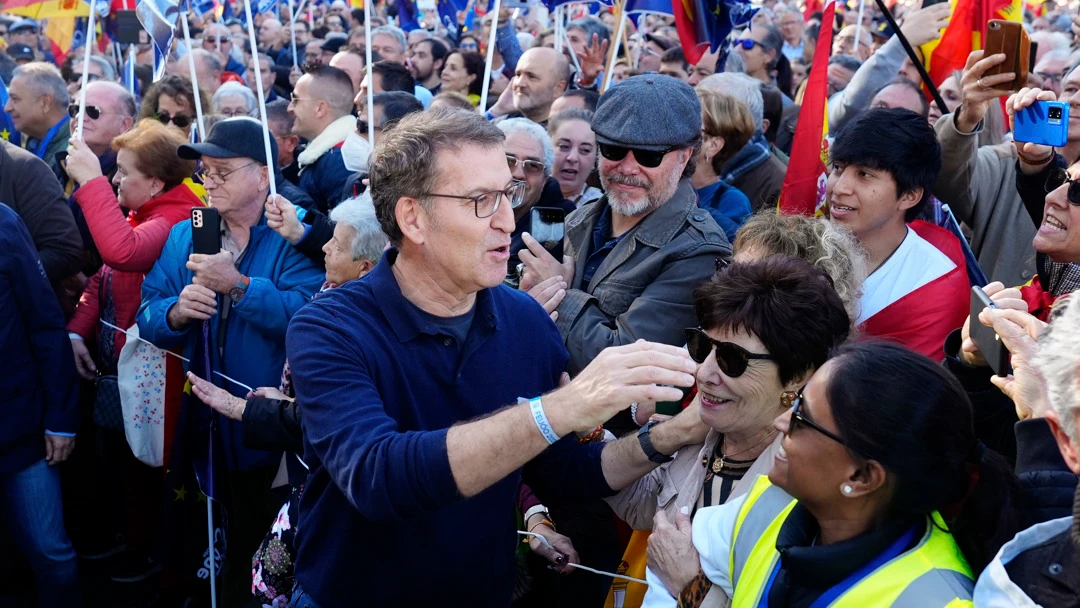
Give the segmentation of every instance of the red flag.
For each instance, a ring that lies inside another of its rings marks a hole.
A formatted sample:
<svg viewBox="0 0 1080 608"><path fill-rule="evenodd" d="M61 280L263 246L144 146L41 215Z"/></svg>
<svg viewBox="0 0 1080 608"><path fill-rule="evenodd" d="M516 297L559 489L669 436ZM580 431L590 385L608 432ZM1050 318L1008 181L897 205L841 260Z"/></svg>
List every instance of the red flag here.
<svg viewBox="0 0 1080 608"><path fill-rule="evenodd" d="M791 214L814 215L822 207L825 197L825 181L827 176L828 150L827 98L828 94L828 69L833 33L831 27L822 27L817 42L809 77L800 112L788 167L779 202L779 214ZM829 0L825 7L822 24L834 23L836 0Z"/></svg>
<svg viewBox="0 0 1080 608"><path fill-rule="evenodd" d="M940 41L934 41L920 47L931 81L936 85L941 83L956 70L961 70L965 67L967 58L971 51L982 49L987 21L994 19L1004 19L1018 22L1022 20L1022 0L953 0L953 9L949 24L943 33Z"/></svg>

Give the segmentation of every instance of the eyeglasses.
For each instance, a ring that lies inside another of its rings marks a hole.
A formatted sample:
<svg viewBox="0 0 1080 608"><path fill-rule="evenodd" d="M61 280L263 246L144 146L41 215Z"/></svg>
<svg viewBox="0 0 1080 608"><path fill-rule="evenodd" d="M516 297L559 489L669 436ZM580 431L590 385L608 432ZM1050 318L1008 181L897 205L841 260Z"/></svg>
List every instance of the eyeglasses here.
<svg viewBox="0 0 1080 608"><path fill-rule="evenodd" d="M513 171L520 162L523 168L523 172L527 175L535 176L544 174L545 166L542 162L526 159L520 159L515 156L510 154L506 154L506 159L510 170Z"/></svg>
<svg viewBox="0 0 1080 608"><path fill-rule="evenodd" d="M660 151L650 151L601 143L598 146L601 154L605 159L613 161L620 161L626 157L629 152L633 152L635 161L644 168L655 168L659 166L666 154L677 148L670 148Z"/></svg>
<svg viewBox="0 0 1080 608"><path fill-rule="evenodd" d="M295 93L291 93L290 96L290 101L294 106L298 104L299 102L312 99L314 98L301 98L296 96Z"/></svg>
<svg viewBox="0 0 1080 608"><path fill-rule="evenodd" d="M752 50L756 46L761 46L761 43L751 39L737 39L732 42L732 48L736 48L740 47L746 51Z"/></svg>
<svg viewBox="0 0 1080 608"><path fill-rule="evenodd" d="M86 105L85 108L85 113L88 118L92 120L96 120L101 116L110 113L97 106ZM76 118L78 114L79 110L78 104L72 104L68 106L68 113L70 118Z"/></svg>
<svg viewBox="0 0 1080 608"><path fill-rule="evenodd" d="M222 44L231 43L232 39L226 36L216 37L211 36L204 38L204 42L212 44L215 43Z"/></svg>
<svg viewBox="0 0 1080 608"><path fill-rule="evenodd" d="M474 51L478 49L478 44L474 43L464 43L460 45L459 50L469 50Z"/></svg>
<svg viewBox="0 0 1080 608"><path fill-rule="evenodd" d="M209 181L213 181L218 186L224 185L227 177L236 172L247 167L257 164L256 162L251 162L224 173L212 173L208 172L204 169L199 171L195 174L204 185Z"/></svg>
<svg viewBox="0 0 1080 608"><path fill-rule="evenodd" d="M712 339L700 328L686 328L685 333L688 351L692 359L699 364L704 363L715 346L715 355L719 367L724 374L731 378L740 377L746 370L750 360L775 360L773 355L752 353L733 343L716 341Z"/></svg>
<svg viewBox="0 0 1080 608"><path fill-rule="evenodd" d="M68 78L68 82L72 84L76 83L80 83L82 79L82 73L76 73ZM102 75L87 73L87 82L93 82L98 81L103 79Z"/></svg>
<svg viewBox="0 0 1080 608"><path fill-rule="evenodd" d="M517 208L523 203L526 186L525 182L514 180L506 190L485 192L474 196L467 196L430 193L425 193L420 196L447 198L465 200L470 200L474 203L475 213L478 219L492 216L498 210L502 196L509 201L512 208Z"/></svg>
<svg viewBox="0 0 1080 608"><path fill-rule="evenodd" d="M802 411L803 399L802 391L801 389L793 403L793 407L791 413L791 420L788 432L788 436L793 435L798 428L810 428L842 445L867 460L875 460L860 450L853 447L844 439L819 425L808 419Z"/></svg>
<svg viewBox="0 0 1080 608"><path fill-rule="evenodd" d="M222 115L230 118L239 116L242 117L250 117L253 115L248 111L243 109L237 108L222 108L219 113Z"/></svg>
<svg viewBox="0 0 1080 608"><path fill-rule="evenodd" d="M182 129L188 127L192 121L191 117L180 114L171 117L167 112L158 112L156 115L157 120L163 124L168 125L170 122L174 125Z"/></svg>
<svg viewBox="0 0 1080 608"><path fill-rule="evenodd" d="M1069 204L1076 206L1080 206L1080 180L1070 178L1068 174L1064 169L1056 168L1049 173L1045 185L1045 189L1047 193L1052 192L1067 183L1068 184L1067 197Z"/></svg>

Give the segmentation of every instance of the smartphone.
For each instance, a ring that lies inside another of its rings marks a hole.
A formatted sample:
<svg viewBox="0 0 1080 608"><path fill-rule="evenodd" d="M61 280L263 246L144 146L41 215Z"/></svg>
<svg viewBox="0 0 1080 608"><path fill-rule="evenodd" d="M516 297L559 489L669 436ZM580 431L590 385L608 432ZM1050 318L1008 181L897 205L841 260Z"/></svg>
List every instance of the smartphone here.
<svg viewBox="0 0 1080 608"><path fill-rule="evenodd" d="M970 336L973 341L996 375L1004 377L1012 373L1009 352L992 327L988 327L979 322L978 315L986 308L997 308L989 296L979 286L973 286L970 304Z"/></svg>
<svg viewBox="0 0 1080 608"><path fill-rule="evenodd" d="M1011 72L1015 74L1015 79L998 87L1018 91L1027 85L1030 62L1031 41L1021 23L1003 20L990 20L987 25L986 43L984 49L984 56L1002 53L1006 55L1005 61L998 65L992 67L984 73L984 77Z"/></svg>
<svg viewBox="0 0 1080 608"><path fill-rule="evenodd" d="M565 234L564 229L565 211L559 208L535 207L530 210L530 235L548 249L554 249L561 244Z"/></svg>
<svg viewBox="0 0 1080 608"><path fill-rule="evenodd" d="M665 415L673 416L679 414L682 410L682 403L686 396L691 391L691 387L676 387L669 385L665 385L682 391L682 397L675 401L657 402L655 406L655 413Z"/></svg>
<svg viewBox="0 0 1080 608"><path fill-rule="evenodd" d="M216 209L209 207L193 207L191 211L192 233L192 252L198 254L214 255L220 252L221 248L220 217Z"/></svg>
<svg viewBox="0 0 1080 608"><path fill-rule="evenodd" d="M1034 104L1016 113L1014 120L1014 140L1018 142L1027 142L1056 147L1063 147L1067 142L1070 117L1070 107L1068 103L1062 102L1036 101Z"/></svg>

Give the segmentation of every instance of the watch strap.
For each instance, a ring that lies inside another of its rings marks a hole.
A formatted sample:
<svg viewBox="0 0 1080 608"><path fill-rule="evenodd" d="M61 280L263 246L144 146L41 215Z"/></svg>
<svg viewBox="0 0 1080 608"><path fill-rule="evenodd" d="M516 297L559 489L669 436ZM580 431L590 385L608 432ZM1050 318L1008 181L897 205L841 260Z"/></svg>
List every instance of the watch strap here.
<svg viewBox="0 0 1080 608"><path fill-rule="evenodd" d="M637 434L640 446L649 460L654 463L661 464L672 461L674 457L665 455L656 450L652 444L650 435L651 429L660 422L655 421L651 421L640 428Z"/></svg>

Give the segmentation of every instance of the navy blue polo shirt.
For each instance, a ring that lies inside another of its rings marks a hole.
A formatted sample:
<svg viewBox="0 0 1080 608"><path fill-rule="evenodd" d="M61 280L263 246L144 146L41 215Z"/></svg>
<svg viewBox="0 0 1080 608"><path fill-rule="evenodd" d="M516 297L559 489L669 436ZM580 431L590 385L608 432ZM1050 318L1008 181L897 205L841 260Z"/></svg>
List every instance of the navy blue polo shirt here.
<svg viewBox="0 0 1080 608"><path fill-rule="evenodd" d="M296 570L298 583L320 606L366 606L426 605L509 606L514 578L514 551L517 544L514 501L522 472L515 472L476 496L464 500L452 477L446 447L447 428L554 389L569 358L559 333L542 308L526 294L501 286L479 291L464 345L403 297L391 268L397 253L390 250L368 276L327 292L296 314L287 333L287 350L303 422L305 456L310 472L300 505ZM611 494L600 465L600 446L580 445L572 437L561 440L524 468L525 479L539 496L574 500Z"/></svg>

